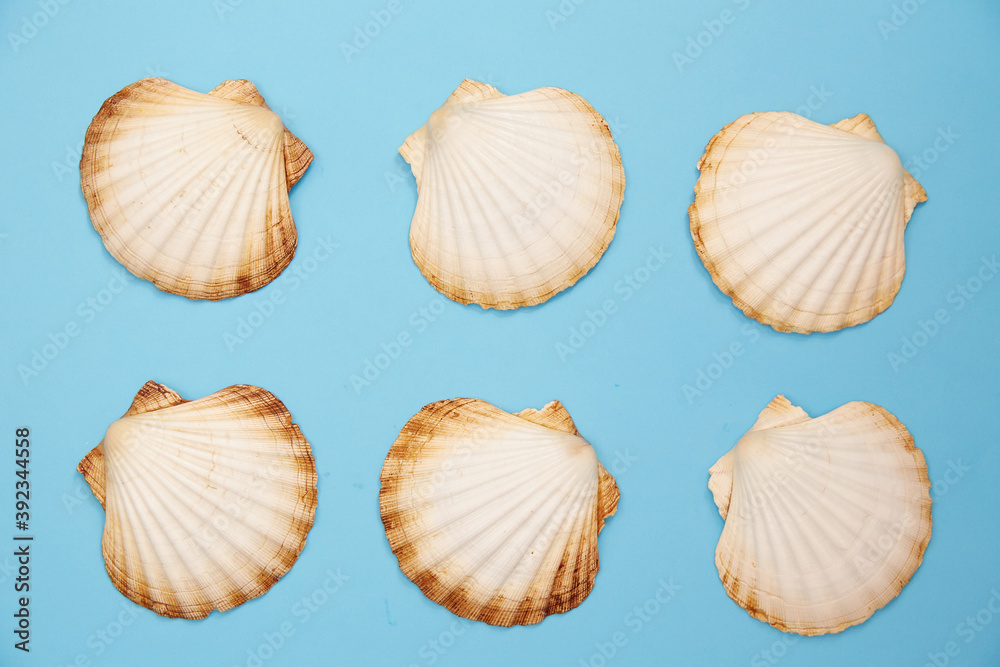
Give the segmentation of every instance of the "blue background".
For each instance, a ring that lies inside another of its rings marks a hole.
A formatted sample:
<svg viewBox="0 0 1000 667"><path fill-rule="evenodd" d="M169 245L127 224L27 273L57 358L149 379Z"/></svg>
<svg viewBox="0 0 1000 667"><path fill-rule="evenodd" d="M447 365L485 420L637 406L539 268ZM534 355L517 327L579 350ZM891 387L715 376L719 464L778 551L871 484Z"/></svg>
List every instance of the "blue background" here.
<svg viewBox="0 0 1000 667"><path fill-rule="evenodd" d="M418 665L603 664L598 645L626 636L608 665L923 665L955 640L954 665L1000 664L1000 617L970 635L958 627L1000 591L999 278L984 283L970 300L954 292L1000 251L997 205L1000 6L988 0L812 3L754 0L698 2L582 2L428 3L406 0L357 54L342 51L389 2L374 0L346 3L246 1L51 3L49 19L38 1L17 0L0 8L0 114L6 128L0 172L1 433L25 424L32 429L33 633L30 656L12 649L13 585L7 546L0 549L0 665L245 665L338 664ZM455 396L480 397L512 412L559 398L609 467L618 459L621 506L601 536L601 569L592 595L577 609L528 628L503 629L463 622L428 600L401 573L384 537L377 500L380 464L403 424L426 403ZM105 575L99 542L105 517L74 467L150 378L194 399L235 383L262 385L283 400L313 445L320 481L316 523L296 567L264 597L199 622L164 619L124 600ZM905 423L926 455L934 488L934 531L922 566L900 596L864 624L834 636L807 639L774 631L728 600L712 559L722 523L706 486L710 464L730 448L778 392L817 416L853 399L881 403ZM894 305L868 324L834 334L781 335L746 318L715 288L692 247L687 218L698 158L713 133L745 112L795 109L827 124L865 111L930 194L907 228L907 275ZM413 265L407 242L416 189L397 148L466 76L489 82L510 94L553 84L580 93L609 120L621 150L628 182L617 235L601 262L578 285L540 306L503 314L443 301ZM154 74L202 92L229 78L249 78L317 158L290 196L299 235L298 255L282 277L259 292L221 303L189 302L136 279L114 282L123 272L93 231L79 187L78 154L87 125L104 100L126 85ZM403 331L414 341L369 385L355 390L350 379ZM578 351L561 359L556 349L609 298L618 308ZM71 323L79 330L35 377L17 371ZM13 522L14 455L0 456L0 526ZM655 597L662 580L680 587L673 599L637 627L630 610ZM283 300L239 345L225 338L280 290ZM260 648L284 623L294 631L276 652ZM642 273L652 247L671 254L661 269ZM940 309L949 319L930 337L918 335ZM627 275L649 279L628 297L620 285ZM328 597L323 582L336 571L349 578ZM924 344L904 362L890 362L913 339ZM712 382L699 396L684 392L701 374ZM302 599L325 600L304 618ZM743 352L729 363L723 353L736 342ZM326 260L320 241L339 246Z"/></svg>

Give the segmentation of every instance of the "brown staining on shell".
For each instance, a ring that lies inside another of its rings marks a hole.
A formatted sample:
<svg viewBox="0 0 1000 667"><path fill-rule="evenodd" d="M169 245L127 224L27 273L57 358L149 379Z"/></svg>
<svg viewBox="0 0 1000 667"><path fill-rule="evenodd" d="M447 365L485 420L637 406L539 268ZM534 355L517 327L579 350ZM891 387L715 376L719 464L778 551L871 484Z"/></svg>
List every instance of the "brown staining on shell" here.
<svg viewBox="0 0 1000 667"><path fill-rule="evenodd" d="M749 432L711 468L709 486L726 524L714 556L720 579L729 597L754 617L780 630L808 636L837 633L864 621L897 596L921 564L932 530L930 486L925 459L905 427L883 407L855 401L814 419L780 395L767 406Z"/></svg>
<svg viewBox="0 0 1000 667"><path fill-rule="evenodd" d="M577 607L590 593L600 566L596 538L606 519L616 511L619 493L614 480L595 458L592 448L579 434L566 410L556 401L540 409L511 414L477 399L455 399L429 404L407 422L387 456L381 475L380 507L387 538L404 574L430 599L462 617L501 626L534 624L555 613L563 613ZM514 475L524 458L542 465L552 464L550 474ZM561 515L543 501L546 496L562 498L568 510ZM451 554L437 562L433 554ZM465 502L475 516L464 514ZM475 574L477 566L485 568L482 575Z"/></svg>
<svg viewBox="0 0 1000 667"><path fill-rule="evenodd" d="M164 616L191 619L205 618L212 610L225 611L265 593L293 566L303 549L314 519L317 500L315 464L309 444L283 404L270 392L248 385L235 385L196 401L185 401L175 392L152 381L142 387L124 417L109 428L107 437L82 460L78 468L107 512L102 548L108 575L118 590L131 600ZM186 530L187 535L180 544L174 540Z"/></svg>
<svg viewBox="0 0 1000 667"><path fill-rule="evenodd" d="M691 235L698 255L716 285L746 315L781 332L807 333L833 331L867 322L890 306L901 285L905 269L903 231L916 204L927 199L925 191L899 163L898 157L886 145L865 113L827 127L787 112L750 113L725 126L708 144L698 164L700 175L689 211ZM825 245L816 241L817 236L828 241Z"/></svg>
<svg viewBox="0 0 1000 667"><path fill-rule="evenodd" d="M93 223L111 254L136 276L152 282L159 289L193 299L220 300L254 291L274 280L293 259L297 239L288 201L288 191L304 174L314 157L305 144L283 126L252 83L244 80L226 81L205 96L163 79L152 78L133 83L107 100L89 126L81 159L81 186ZM162 147L176 145L172 154ZM172 178L171 169L181 174Z"/></svg>

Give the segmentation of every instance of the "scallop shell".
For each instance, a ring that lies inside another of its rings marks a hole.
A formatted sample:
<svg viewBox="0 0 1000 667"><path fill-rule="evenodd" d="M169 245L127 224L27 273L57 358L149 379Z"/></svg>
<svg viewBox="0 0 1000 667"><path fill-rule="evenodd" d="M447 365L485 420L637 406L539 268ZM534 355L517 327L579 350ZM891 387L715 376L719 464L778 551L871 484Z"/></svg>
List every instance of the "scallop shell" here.
<svg viewBox="0 0 1000 667"><path fill-rule="evenodd" d="M902 166L896 153L884 143L870 118L864 114L826 126L785 111L744 115L713 137L697 166L702 172L695 188L695 200L689 210L692 236L698 253L714 282L745 314L779 331L805 333L833 331L868 321L889 307L899 289L905 272L904 229L916 204L927 199L923 189Z"/></svg>
<svg viewBox="0 0 1000 667"><path fill-rule="evenodd" d="M194 299L220 300L259 289L277 277L294 256L297 236L288 201L288 190L301 178L312 160L312 152L284 127L279 116L269 109L250 81L227 81L205 95L160 78L147 78L128 86L105 102L87 130L81 162L81 184L93 223L109 252L137 277L153 282L160 290Z"/></svg>
<svg viewBox="0 0 1000 667"><path fill-rule="evenodd" d="M718 573L730 597L753 616L781 630L809 636L840 632L865 620L897 596L920 565L932 531L930 484L924 457L903 425L883 407L854 401L815 419L780 395L766 407L751 430L711 468L709 487L725 523L715 556Z"/></svg>
<svg viewBox="0 0 1000 667"><path fill-rule="evenodd" d="M613 238L623 197L624 175L618 150L606 121L581 96L551 86L507 97L489 85L466 79L426 124L411 135L399 150L416 178L419 196L411 227L410 242L414 261L433 286L448 297L463 304L476 303L485 308L510 309L538 304L574 284L596 264Z"/></svg>
<svg viewBox="0 0 1000 667"><path fill-rule="evenodd" d="M541 409L509 414L479 399L453 399L427 405L407 423L387 456L381 475L381 514L388 540L404 574L430 599L462 617L501 626L537 624L550 614L567 612L580 604L591 592L599 566L597 538L605 519L616 512L619 493L614 480L598 461L592 446L579 435L568 413L557 400Z"/></svg>
<svg viewBox="0 0 1000 667"><path fill-rule="evenodd" d="M151 381L142 387L126 414L110 426L103 441L82 460L78 467L106 512L102 546L107 571L116 588L129 599L163 616L200 620L214 610L225 611L265 593L293 566L303 548L314 519L317 477L310 446L284 406L273 394L254 386L236 385L194 401L187 401L168 388Z"/></svg>

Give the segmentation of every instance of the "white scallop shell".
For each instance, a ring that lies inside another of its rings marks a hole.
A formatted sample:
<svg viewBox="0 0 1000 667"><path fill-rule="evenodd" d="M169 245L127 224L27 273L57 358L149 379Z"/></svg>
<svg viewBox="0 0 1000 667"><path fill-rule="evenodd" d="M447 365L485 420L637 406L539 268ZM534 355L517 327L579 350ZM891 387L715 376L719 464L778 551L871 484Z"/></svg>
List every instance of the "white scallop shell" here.
<svg viewBox="0 0 1000 667"><path fill-rule="evenodd" d="M619 493L613 479L599 463L592 446L580 436L564 408L556 400L541 410L510 414L480 400L455 399L427 405L407 423L388 455L381 476L380 505L387 536L402 570L431 600L466 618L503 626L538 623L551 613L562 613L578 606L591 592L599 566L597 538L606 518L616 512Z"/></svg>
<svg viewBox="0 0 1000 667"><path fill-rule="evenodd" d="M161 79L152 78L133 83L106 101L88 129L81 161L81 184L93 223L111 254L136 276L153 282L159 289L193 299L223 299L258 289L278 276L295 254L297 237L288 202L288 190L303 175L313 157L305 145L285 129L279 116L268 108L254 86L248 81L227 81L206 95Z"/></svg>
<svg viewBox="0 0 1000 667"><path fill-rule="evenodd" d="M224 611L264 593L291 568L301 552L314 519L317 479L310 446L282 403L265 389L243 385L232 386L199 400L186 401L170 389L151 381L140 390L127 414L110 426L104 439L78 466L107 513L102 545L107 571L114 585L129 599L163 616L202 619L214 609Z"/></svg>
<svg viewBox="0 0 1000 667"><path fill-rule="evenodd" d="M904 426L884 408L865 402L852 402L814 419L780 395L767 406L751 430L711 468L709 486L725 523L714 558L722 581L730 597L757 619L784 631L808 635L835 633L860 623L897 596L919 566L931 534L931 503L926 462Z"/></svg>
<svg viewBox="0 0 1000 667"><path fill-rule="evenodd" d="M507 97L485 84L466 79L429 121L410 136L400 150L416 177L419 196L409 235L414 261L433 286L451 299L488 308L509 309L541 303L577 282L602 256L614 234L624 190L624 175L618 150L605 120L582 97L558 88L542 88Z"/></svg>
<svg viewBox="0 0 1000 667"><path fill-rule="evenodd" d="M915 205L927 199L922 187L904 170L896 153L883 142L870 118L864 114L826 126L785 111L744 115L713 137L698 165L701 172L689 212L695 247L714 281L744 313L778 330L804 333L833 331L870 320L890 305L899 289L905 272L903 233Z"/></svg>

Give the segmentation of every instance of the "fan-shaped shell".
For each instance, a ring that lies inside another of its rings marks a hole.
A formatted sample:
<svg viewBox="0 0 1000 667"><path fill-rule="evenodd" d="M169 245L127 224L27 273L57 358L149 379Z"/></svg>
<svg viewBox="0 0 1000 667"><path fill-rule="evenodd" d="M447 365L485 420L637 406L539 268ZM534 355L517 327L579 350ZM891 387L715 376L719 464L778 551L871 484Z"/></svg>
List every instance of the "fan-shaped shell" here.
<svg viewBox="0 0 1000 667"><path fill-rule="evenodd" d="M540 410L509 414L481 400L455 399L429 404L408 422L388 454L381 475L380 509L388 540L404 574L433 601L466 618L502 626L538 623L550 614L563 613L578 606L591 592L599 566L597 538L606 518L616 511L619 493L613 478L602 468L591 445L579 435L568 413L556 400Z"/></svg>
<svg viewBox="0 0 1000 667"><path fill-rule="evenodd" d="M81 162L81 184L93 223L109 252L133 274L156 285L159 289L193 299L219 300L259 289L278 276L294 256L297 238L287 192L301 178L313 157L304 144L285 129L279 116L269 109L251 82L229 80L205 95L159 78L147 78L128 86L105 102L87 130Z"/></svg>
<svg viewBox="0 0 1000 667"><path fill-rule="evenodd" d="M826 126L785 111L744 115L713 137L698 165L701 173L689 211L692 235L699 255L715 283L745 314L780 331L805 333L834 331L870 320L888 307L899 290L905 270L903 232L915 205L927 199L923 189L902 166L896 153L884 143L867 114Z"/></svg>
<svg viewBox="0 0 1000 667"><path fill-rule="evenodd" d="M486 308L509 309L541 303L575 283L596 264L613 238L623 196L624 176L618 149L603 118L580 96L558 88L542 88L508 97L486 84L466 79L429 121L410 136L400 150L416 177L419 196L409 235L414 262L437 290L461 304L476 303Z"/></svg>
<svg viewBox="0 0 1000 667"><path fill-rule="evenodd" d="M852 402L814 419L780 395L767 406L752 429L712 467L709 488L726 523L716 550L716 567L729 596L753 616L783 631L809 635L836 633L860 623L897 596L919 566L931 534L931 503L926 462L904 426L884 408L865 402Z"/></svg>
<svg viewBox="0 0 1000 667"><path fill-rule="evenodd" d="M128 412L110 426L104 439L77 467L107 512L102 544L107 572L117 589L131 600L163 616L200 619L215 609L225 611L264 593L291 568L301 552L314 519L317 478L310 446L282 403L268 391L247 385L232 386L199 400L187 401L166 387L150 381L140 390Z"/></svg>

